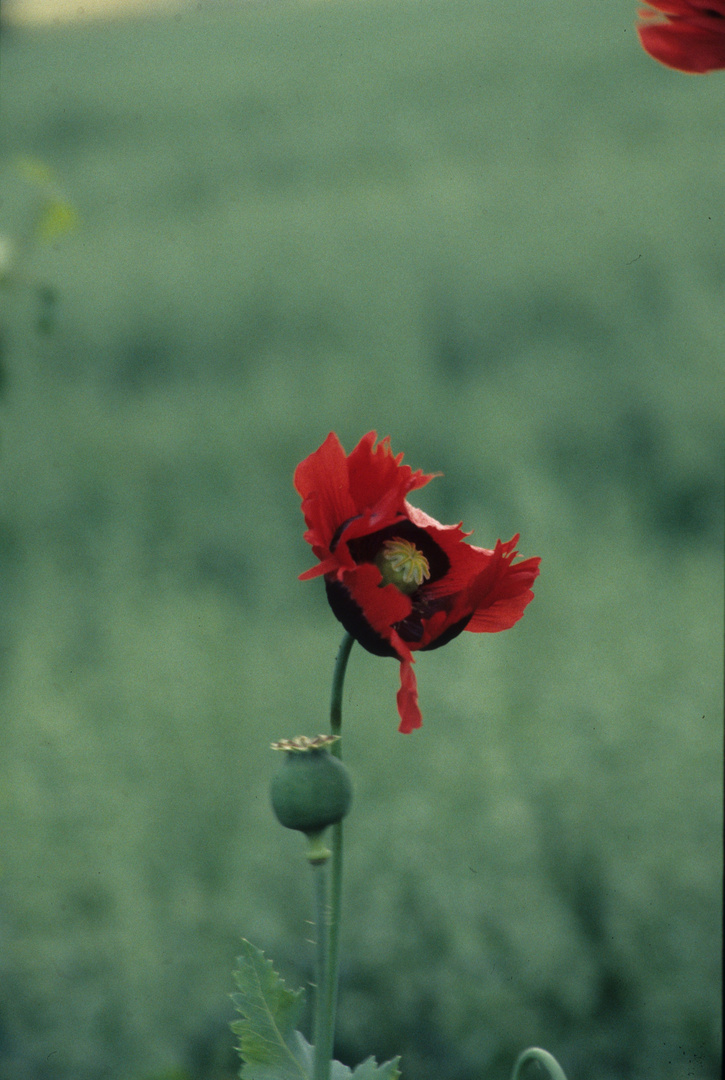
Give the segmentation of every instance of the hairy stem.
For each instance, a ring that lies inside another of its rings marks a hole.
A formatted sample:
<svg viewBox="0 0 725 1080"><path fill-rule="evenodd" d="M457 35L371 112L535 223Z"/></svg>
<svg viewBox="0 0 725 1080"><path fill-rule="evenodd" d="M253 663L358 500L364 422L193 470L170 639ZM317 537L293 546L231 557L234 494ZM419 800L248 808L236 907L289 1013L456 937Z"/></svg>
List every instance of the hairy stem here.
<svg viewBox="0 0 725 1080"><path fill-rule="evenodd" d="M327 867L324 862L312 866L315 882L316 973L316 1007L314 1029L314 1049L313 1080L328 1080L330 1072L330 1058L326 1054L324 1049L329 1041L327 1026L329 1018L325 1004L328 997L327 979L328 975L327 960L329 949L329 911L327 891Z"/></svg>
<svg viewBox="0 0 725 1080"><path fill-rule="evenodd" d="M341 822L332 827L330 901L326 911L328 922L324 929L325 951L323 967L318 975L317 1013L315 1023L315 1057L314 1080L329 1080L330 1065L333 1055L338 976L343 857L343 835ZM331 734L341 736L342 698L346 668L354 638L346 632L339 647L334 670L331 696L330 713ZM341 758L341 738L331 746L331 753ZM318 953L319 958L321 932L318 925ZM326 867L319 867L322 873L326 873Z"/></svg>

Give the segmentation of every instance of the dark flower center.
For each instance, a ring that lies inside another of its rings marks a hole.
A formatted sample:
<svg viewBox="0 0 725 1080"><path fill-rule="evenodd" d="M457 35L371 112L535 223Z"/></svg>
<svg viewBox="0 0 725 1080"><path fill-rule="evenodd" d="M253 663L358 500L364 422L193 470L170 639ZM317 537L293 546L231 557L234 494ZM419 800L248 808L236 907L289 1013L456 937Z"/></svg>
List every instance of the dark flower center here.
<svg viewBox="0 0 725 1080"><path fill-rule="evenodd" d="M414 646L423 639L426 621L438 612L448 610L453 600L445 596L431 597L426 595L426 586L443 578L450 569L449 558L428 532L404 518L399 522L370 534L349 540L348 548L356 564L371 563L380 567L391 553L401 557L401 581L394 580L381 569L383 576L382 584L394 584L409 596L413 608L407 617L392 626L404 641ZM393 656L397 655L388 642L379 636L368 624L363 612L354 602L344 586L336 581L326 580L328 598L334 612L346 628L369 651L381 656ZM445 644L464 630L471 616L467 616L423 648L433 649ZM334 550L344 530L356 518L350 518L337 529L330 543L330 551ZM410 582L403 581L407 572L410 576Z"/></svg>
<svg viewBox="0 0 725 1080"><path fill-rule="evenodd" d="M424 588L426 583L432 583L443 577L450 568L450 561L445 553L424 529L419 528L407 519L403 520L376 532L351 540L348 545L351 554L356 563L373 563L377 565L381 555L384 557L386 542L405 542L416 552L417 565L427 564L429 574L424 576L419 588Z"/></svg>

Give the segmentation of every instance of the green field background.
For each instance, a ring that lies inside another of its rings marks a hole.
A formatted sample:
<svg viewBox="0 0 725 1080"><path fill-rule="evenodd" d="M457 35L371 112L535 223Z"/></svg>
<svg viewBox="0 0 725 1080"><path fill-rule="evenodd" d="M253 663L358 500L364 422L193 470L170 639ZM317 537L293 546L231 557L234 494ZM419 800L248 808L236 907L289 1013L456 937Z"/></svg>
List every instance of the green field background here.
<svg viewBox="0 0 725 1080"><path fill-rule="evenodd" d="M424 727L408 737L396 733L397 665L353 648L345 693L345 753L357 789L348 836L338 1054L347 1062L402 1053L403 1080L505 1080L518 1051L538 1043L557 1055L571 1080L713 1080L720 1073L723 344L725 340L725 74L691 78L660 67L638 48L630 0L509 0L281 0L267 3L197 4L166 18L2 31L0 234L23 238L37 197L15 165L20 155L45 161L79 212L75 233L28 252L21 274L1 292L0 509L0 1080L219 1080L233 1076L230 973L242 934L267 951L293 986L311 980L310 889L300 838L277 827L267 805L273 739L324 730L331 672L341 633L319 583L296 580L312 562L292 481L293 467L335 429L348 449L374 428L414 467L443 473L413 501L444 522L463 521L481 547L521 532L520 552L543 557L534 603L509 633L463 636L416 662Z"/></svg>

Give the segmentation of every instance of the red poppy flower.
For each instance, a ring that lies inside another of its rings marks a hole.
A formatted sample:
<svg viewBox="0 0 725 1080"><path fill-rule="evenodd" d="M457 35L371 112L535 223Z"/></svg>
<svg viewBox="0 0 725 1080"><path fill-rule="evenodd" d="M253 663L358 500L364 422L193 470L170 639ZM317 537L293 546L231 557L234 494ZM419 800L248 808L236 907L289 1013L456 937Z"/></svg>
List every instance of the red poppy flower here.
<svg viewBox="0 0 725 1080"><path fill-rule="evenodd" d="M647 4L656 11L643 9L638 13L643 21L637 28L642 46L653 58L670 67L688 73L702 73L725 68L725 0L646 0Z"/></svg>
<svg viewBox="0 0 725 1080"><path fill-rule="evenodd" d="M347 457L335 433L330 434L320 448L298 465L294 478L308 529L305 535L320 563L300 576L303 581L324 574L330 607L347 631L372 654L400 659L401 686L397 696L401 733L421 727L412 653L445 645L463 631L492 632L507 629L519 620L533 596L531 586L540 571L538 557L514 564L518 536L487 551L467 543L460 526L444 526L407 502L406 494L427 484L434 476L401 464L403 454L393 456L388 437L375 446L377 434L370 431Z"/></svg>

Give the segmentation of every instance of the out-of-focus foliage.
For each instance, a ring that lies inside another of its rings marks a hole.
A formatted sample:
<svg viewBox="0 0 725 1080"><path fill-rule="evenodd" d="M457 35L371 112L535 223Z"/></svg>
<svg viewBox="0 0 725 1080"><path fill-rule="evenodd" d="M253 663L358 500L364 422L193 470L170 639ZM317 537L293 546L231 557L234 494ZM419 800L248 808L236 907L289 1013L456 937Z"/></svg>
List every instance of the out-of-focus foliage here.
<svg viewBox="0 0 725 1080"><path fill-rule="evenodd" d="M27 239L50 243L74 231L78 223L77 213L71 202L58 190L56 178L45 162L39 160L21 157L16 162L17 171L36 189L37 203L34 220Z"/></svg>
<svg viewBox="0 0 725 1080"><path fill-rule="evenodd" d="M6 187L12 187L10 180L24 179L26 188L21 212L12 213L14 228L12 235L0 233L0 361L0 396L3 392L6 375L5 354L8 316L12 295L16 291L34 296L36 304L35 327L40 333L52 333L57 292L53 287L28 275L28 269L37 245L51 244L73 232L79 223L76 209L60 189L52 171L46 163L38 159L19 157L14 163L14 176L5 175ZM7 213L8 198L4 197L0 207Z"/></svg>
<svg viewBox="0 0 725 1080"><path fill-rule="evenodd" d="M339 631L319 585L295 580L310 562L291 478L294 465L334 427L348 447L374 426L416 467L445 472L416 501L442 521L464 520L482 546L520 530L522 554L544 557L535 601L514 631L462 638L416 663L425 727L410 738L396 734L396 665L353 650L345 698L345 754L357 787L349 824L338 1055L348 1062L400 1053L407 1080L501 1080L524 1045L542 1042L575 1078L709 1080L719 1072L721 499L723 289L722 80L684 78L653 65L636 45L630 3L337 0L323 4L233 5L125 25L7 32L2 35L2 124L6 150L49 162L76 204L84 228L34 254L33 272L61 290L53 335L38 335L18 296L6 340L0 444L0 708L0 1077L5 1080L137 1080L175 1070L196 1080L232 1075L231 969L242 933L264 948L294 985L311 976L308 875L298 839L276 826L266 802L272 739L322 731ZM9 167L3 170L2 232L12 234L20 204Z"/></svg>

